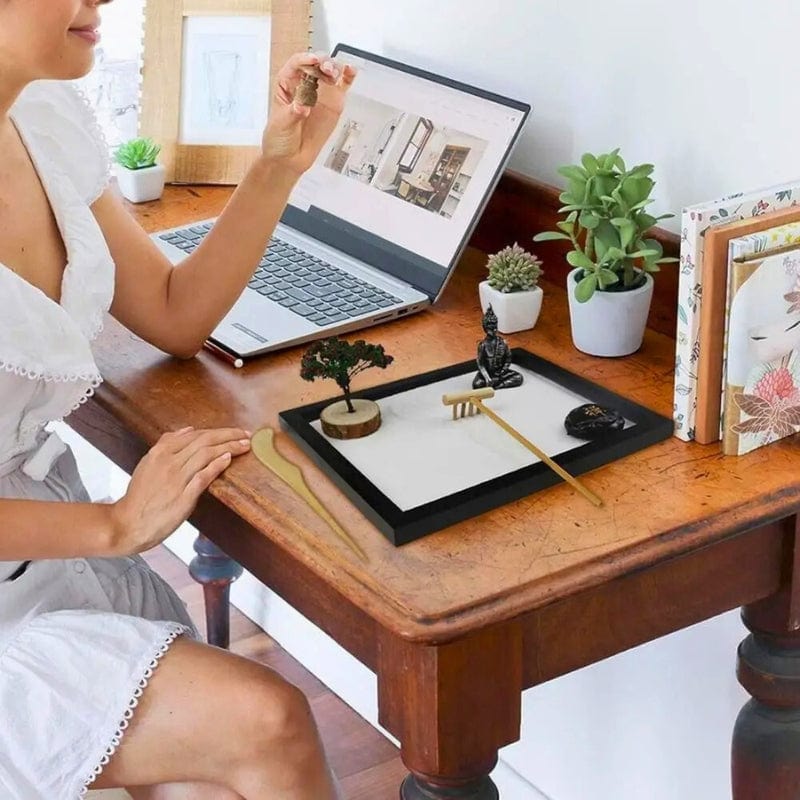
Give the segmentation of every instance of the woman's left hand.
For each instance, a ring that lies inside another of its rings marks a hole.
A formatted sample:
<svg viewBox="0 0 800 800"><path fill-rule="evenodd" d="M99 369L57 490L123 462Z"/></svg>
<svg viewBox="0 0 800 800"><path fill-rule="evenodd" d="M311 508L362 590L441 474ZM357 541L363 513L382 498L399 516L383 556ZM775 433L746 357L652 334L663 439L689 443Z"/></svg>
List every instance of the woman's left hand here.
<svg viewBox="0 0 800 800"><path fill-rule="evenodd" d="M346 93L355 79L356 71L352 66L339 64L329 57L310 53L299 53L291 57L278 75L277 89L270 118L262 140L262 157L269 162L276 163L299 175L307 170L314 162L336 125L344 105ZM317 66L322 74L318 87L318 101L314 107L299 105L294 99L294 95L303 75L302 66Z"/></svg>

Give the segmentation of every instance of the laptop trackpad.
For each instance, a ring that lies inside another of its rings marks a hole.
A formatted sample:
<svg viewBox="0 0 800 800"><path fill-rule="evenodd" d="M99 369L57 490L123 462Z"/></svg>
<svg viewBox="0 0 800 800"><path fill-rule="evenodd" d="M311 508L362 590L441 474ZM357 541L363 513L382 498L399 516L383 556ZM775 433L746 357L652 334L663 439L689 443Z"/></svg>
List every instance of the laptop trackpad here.
<svg viewBox="0 0 800 800"><path fill-rule="evenodd" d="M251 289L246 289L212 334L213 338L240 354L245 355L317 330L317 326L300 316L260 295Z"/></svg>

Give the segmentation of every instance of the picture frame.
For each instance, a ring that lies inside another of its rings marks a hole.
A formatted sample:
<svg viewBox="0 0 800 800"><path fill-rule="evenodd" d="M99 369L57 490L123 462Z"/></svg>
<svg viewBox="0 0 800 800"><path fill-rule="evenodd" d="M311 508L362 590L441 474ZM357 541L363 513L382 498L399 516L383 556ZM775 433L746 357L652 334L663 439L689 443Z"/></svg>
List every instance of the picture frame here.
<svg viewBox="0 0 800 800"><path fill-rule="evenodd" d="M279 70L293 53L309 49L313 0L146 0L145 9L139 135L150 137L161 145L161 163L165 166L167 183L238 184L257 155Z"/></svg>
<svg viewBox="0 0 800 800"><path fill-rule="evenodd" d="M395 546L403 545L446 527L557 484L562 479L541 461L515 468L477 484L446 490L446 494L418 504L397 503L377 485L380 481L373 475L367 474L345 455L342 442L329 439L319 428L319 414L331 402L327 400L283 411L279 415L280 424L304 451L382 533ZM670 419L521 348L513 348L512 364L577 397L574 402L588 401L615 408L631 425L594 442L574 439L569 449L550 456L572 474L579 475L671 437L673 424ZM356 397L382 401L424 387L434 399L443 383L455 378L464 379L469 386L477 365L471 360L352 393ZM496 434L500 447L517 444L498 427ZM460 425L466 423L449 421L448 409L441 405L442 425ZM378 442L366 437L354 445L362 451ZM507 402L513 389L499 392L494 404ZM546 424L563 429L563 419L553 417ZM425 464L430 468L431 448L425 451ZM396 419L405 416L396 409L387 416ZM400 469L404 482L412 470ZM385 420L375 437L384 433ZM399 437L409 441L403 430Z"/></svg>

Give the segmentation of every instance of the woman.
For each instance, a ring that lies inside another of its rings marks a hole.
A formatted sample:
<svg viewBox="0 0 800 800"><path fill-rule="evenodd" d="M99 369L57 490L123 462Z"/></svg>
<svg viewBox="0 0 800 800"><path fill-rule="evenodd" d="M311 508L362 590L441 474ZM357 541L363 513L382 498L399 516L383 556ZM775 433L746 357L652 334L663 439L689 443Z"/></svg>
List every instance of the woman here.
<svg viewBox="0 0 800 800"><path fill-rule="evenodd" d="M296 180L313 162L336 123L355 71L309 54L295 55L280 72L278 94L259 155L203 245L174 270L107 187L107 153L90 110L67 80L79 78L91 69L101 0L0 0L0 373L0 795L6 800L74 800L90 788L127 787L135 799L326 800L338 797L308 705L301 692L261 665L197 642L183 604L136 554L156 545L188 517L200 494L237 456L249 451L249 433L240 429L198 430L187 428L165 434L136 468L126 495L114 505L90 504L69 450L43 426L66 415L87 398L100 381L90 347L107 309L132 331L169 354L190 358L239 296L263 252ZM318 105L311 110L292 101L301 65L318 64L324 74Z"/></svg>

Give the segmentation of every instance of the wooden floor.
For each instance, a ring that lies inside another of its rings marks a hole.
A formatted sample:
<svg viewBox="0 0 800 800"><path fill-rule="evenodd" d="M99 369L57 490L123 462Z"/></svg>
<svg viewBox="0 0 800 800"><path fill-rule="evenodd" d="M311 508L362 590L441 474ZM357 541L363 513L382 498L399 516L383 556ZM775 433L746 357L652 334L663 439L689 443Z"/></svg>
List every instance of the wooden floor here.
<svg viewBox="0 0 800 800"><path fill-rule="evenodd" d="M235 609L231 611L231 650L265 664L302 689L310 701L332 766L340 781L347 800L398 800L400 782L407 773L400 759L398 749L287 653L255 624ZM165 547L159 547L144 555L149 565L166 580L187 604L195 624L205 635L205 623L202 588L192 580L185 565Z"/></svg>

